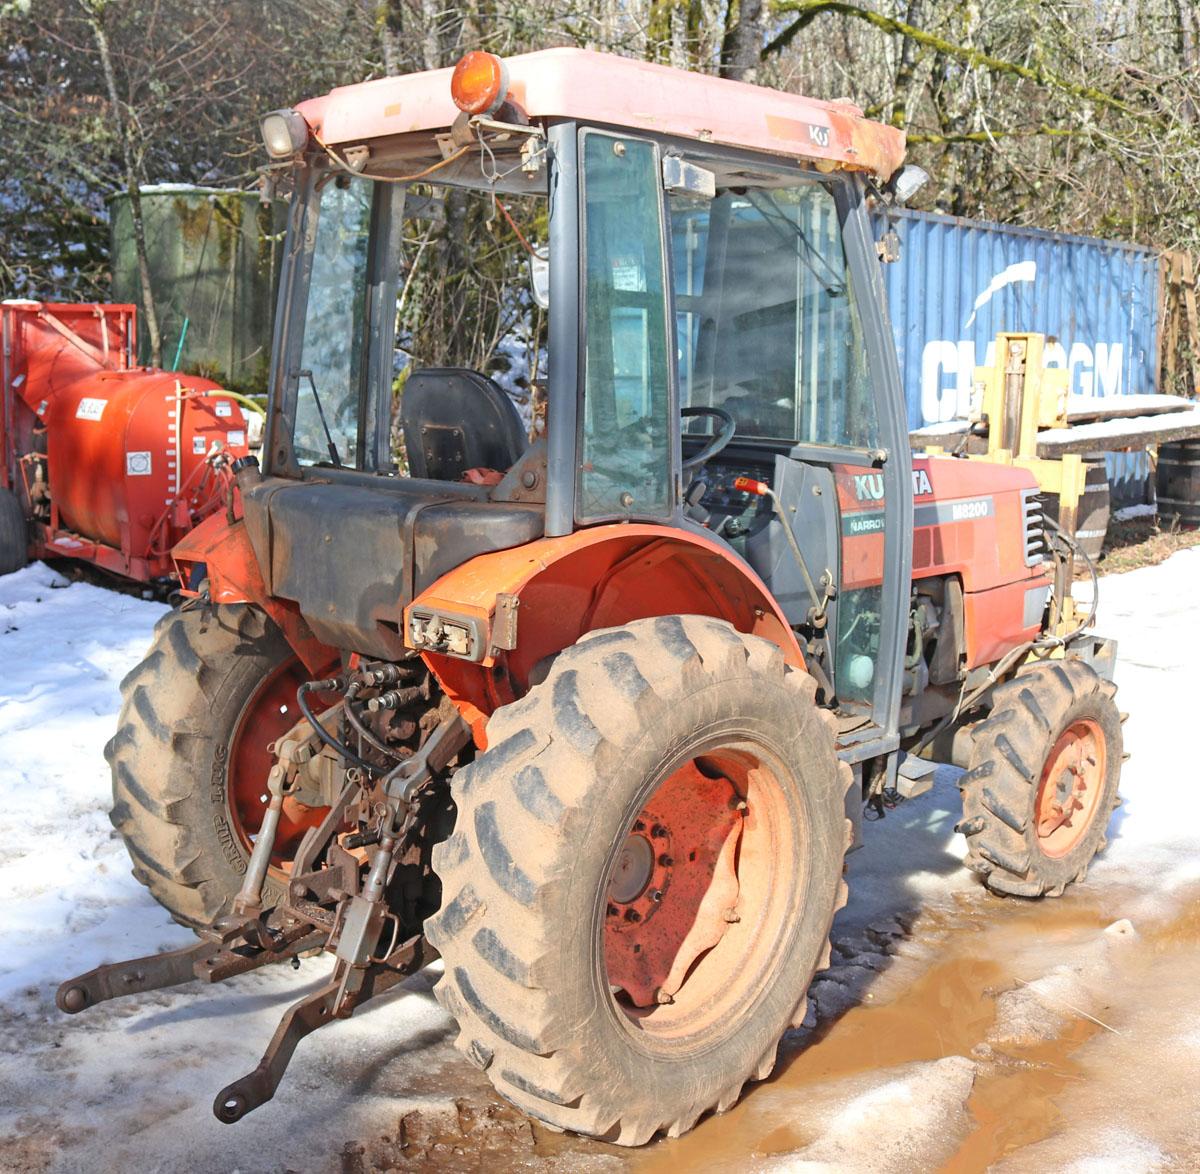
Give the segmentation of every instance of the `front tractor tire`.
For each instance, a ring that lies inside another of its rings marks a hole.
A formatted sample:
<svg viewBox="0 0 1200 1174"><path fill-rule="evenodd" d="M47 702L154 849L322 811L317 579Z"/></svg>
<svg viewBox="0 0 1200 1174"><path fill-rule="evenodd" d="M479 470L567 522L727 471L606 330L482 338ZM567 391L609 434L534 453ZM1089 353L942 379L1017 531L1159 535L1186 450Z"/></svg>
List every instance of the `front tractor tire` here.
<svg viewBox="0 0 1200 1174"><path fill-rule="evenodd" d="M1121 716L1114 702L1116 687L1080 660L1063 660L1040 665L996 688L990 716L974 728L970 769L960 779L965 819L959 826L969 843L966 863L995 892L1023 897L1060 896L1071 883L1083 879L1094 856L1105 846L1109 817L1119 801L1117 793L1123 753Z"/></svg>
<svg viewBox="0 0 1200 1174"><path fill-rule="evenodd" d="M246 871L252 840L261 822L271 757L266 747L297 721L296 688L309 676L274 623L258 609L239 605L167 613L156 626L154 641L144 660L121 681L122 703L117 732L104 749L111 768L114 802L110 819L125 841L136 877L179 923L195 928L203 927L229 911ZM264 886L264 905L280 901L287 853L325 808L285 808L276 844L281 853Z"/></svg>
<svg viewBox="0 0 1200 1174"><path fill-rule="evenodd" d="M513 1105L549 1126L637 1146L661 1130L678 1136L709 1110L723 1111L736 1101L745 1083L770 1074L781 1034L804 1018L810 980L828 962L830 922L846 898L842 861L850 838L844 800L852 774L836 755L831 717L816 707L813 678L785 664L777 646L704 616L669 616L591 633L556 657L545 679L489 719L487 751L454 776L457 828L432 854L445 899L425 931L445 961L436 995L461 1028L456 1045Z"/></svg>

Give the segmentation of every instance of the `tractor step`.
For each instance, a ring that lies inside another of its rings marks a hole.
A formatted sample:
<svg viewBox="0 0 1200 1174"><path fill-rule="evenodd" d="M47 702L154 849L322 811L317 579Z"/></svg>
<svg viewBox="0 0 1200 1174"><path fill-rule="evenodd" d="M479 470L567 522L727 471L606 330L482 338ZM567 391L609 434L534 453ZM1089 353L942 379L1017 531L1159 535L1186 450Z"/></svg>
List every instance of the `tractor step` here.
<svg viewBox="0 0 1200 1174"><path fill-rule="evenodd" d="M933 785L936 768L934 763L909 755L903 761L899 766L895 790L904 799L916 798L930 791Z"/></svg>

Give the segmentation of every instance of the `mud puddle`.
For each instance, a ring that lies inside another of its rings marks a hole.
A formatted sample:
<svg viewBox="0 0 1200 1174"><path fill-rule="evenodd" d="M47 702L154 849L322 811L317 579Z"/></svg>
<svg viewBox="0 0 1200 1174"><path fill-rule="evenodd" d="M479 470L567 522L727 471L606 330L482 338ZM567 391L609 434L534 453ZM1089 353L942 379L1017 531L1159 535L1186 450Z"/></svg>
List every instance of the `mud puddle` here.
<svg viewBox="0 0 1200 1174"><path fill-rule="evenodd" d="M776 1072L727 1113L704 1120L691 1134L634 1152L546 1131L496 1100L478 1075L451 1064L435 1083L454 1090L455 1100L408 1112L391 1136L347 1150L343 1168L355 1174L398 1167L443 1170L603 1170L628 1167L647 1172L769 1170L823 1163L842 1170L941 1171L970 1174L1016 1161L1016 1169L1061 1169L1062 1153L1025 1161L1039 1146L1068 1141L1079 1111L1063 1105L1073 1097L1093 1097L1100 1084L1119 1114L1125 1072L1111 1078L1084 1059L1100 1044L1129 1049L1140 1036L1135 1020L1149 989L1161 989L1174 974L1182 1006L1200 973L1200 890L1149 909L1144 893L1110 887L1036 905L969 894L954 907L924 911L911 925L892 921L835 942L834 965L814 982L812 1008L805 1027L784 1037ZM1190 1146L1163 1126L1155 1143L1169 1160ZM1114 923L1130 909L1137 926ZM1197 1017L1195 1054L1200 1071L1200 1021Z"/></svg>

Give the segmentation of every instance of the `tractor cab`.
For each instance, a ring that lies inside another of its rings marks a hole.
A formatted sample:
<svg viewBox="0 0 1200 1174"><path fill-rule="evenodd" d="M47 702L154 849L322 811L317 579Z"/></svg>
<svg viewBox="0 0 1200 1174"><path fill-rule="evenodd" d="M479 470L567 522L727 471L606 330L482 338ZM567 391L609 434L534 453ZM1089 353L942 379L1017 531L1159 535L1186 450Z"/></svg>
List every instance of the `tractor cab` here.
<svg viewBox="0 0 1200 1174"><path fill-rule="evenodd" d="M908 448L896 364L883 305L866 203L900 167L902 136L864 121L854 108L761 91L580 51L556 50L501 61L470 53L457 70L366 83L266 118L267 146L293 170L294 186L261 480L243 478L245 520L268 593L296 611L321 643L390 659L418 650L490 664L498 650L495 598L456 608L444 578L479 557L520 550L533 560L586 531L591 555L569 577L594 579L655 545L641 608L709 611L714 593L743 630L771 629L816 673L825 699L852 713L845 726L867 755L895 742L906 613L911 505ZM840 503L856 485L870 484L870 533L848 530ZM534 636L536 654L505 650L520 692L534 663L558 649ZM521 622L534 625L534 597Z"/></svg>

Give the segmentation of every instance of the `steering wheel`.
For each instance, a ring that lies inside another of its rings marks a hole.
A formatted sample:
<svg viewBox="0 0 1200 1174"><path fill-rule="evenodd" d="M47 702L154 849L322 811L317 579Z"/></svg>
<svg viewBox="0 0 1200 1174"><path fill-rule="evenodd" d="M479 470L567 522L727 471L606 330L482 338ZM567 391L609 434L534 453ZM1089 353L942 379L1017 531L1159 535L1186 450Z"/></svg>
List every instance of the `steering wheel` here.
<svg viewBox="0 0 1200 1174"><path fill-rule="evenodd" d="M733 416L727 411L721 408L702 406L690 406L681 408L680 413L683 418L710 417L721 422L721 431L695 454L682 462L682 469L686 471L701 466L724 449L734 437L736 426Z"/></svg>

